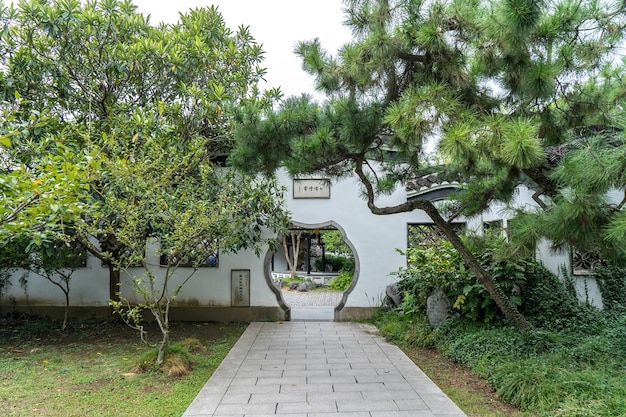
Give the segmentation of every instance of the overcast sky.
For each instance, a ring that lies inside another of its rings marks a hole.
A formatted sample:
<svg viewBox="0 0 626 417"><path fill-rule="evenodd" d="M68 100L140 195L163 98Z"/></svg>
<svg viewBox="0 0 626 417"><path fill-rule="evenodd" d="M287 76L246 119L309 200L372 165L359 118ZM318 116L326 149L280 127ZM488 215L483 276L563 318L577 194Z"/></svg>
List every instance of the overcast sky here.
<svg viewBox="0 0 626 417"><path fill-rule="evenodd" d="M341 0L320 0L314 1L292 0L133 0L140 12L151 15L151 23L156 24L162 21L170 24L178 19L179 12L184 12L192 8L207 6L214 4L219 8L227 26L234 30L240 25L249 26L251 33L263 47L265 54L264 66L267 70L266 80L269 87L280 86L285 96L296 95L306 92L315 95L312 79L301 68L301 62L292 52L297 41L308 40L318 37L326 50L334 54L340 46L350 40L350 31L341 24L344 19Z"/></svg>

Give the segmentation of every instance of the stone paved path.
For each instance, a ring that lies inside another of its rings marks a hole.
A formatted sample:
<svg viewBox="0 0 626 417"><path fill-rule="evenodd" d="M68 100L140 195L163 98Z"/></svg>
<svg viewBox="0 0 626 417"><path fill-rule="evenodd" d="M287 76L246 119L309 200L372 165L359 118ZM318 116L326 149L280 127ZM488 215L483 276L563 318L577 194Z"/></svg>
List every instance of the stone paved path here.
<svg viewBox="0 0 626 417"><path fill-rule="evenodd" d="M288 291L283 291L282 294L286 304L290 306L291 321L333 321L335 317L334 309L340 302L344 292L326 291L317 290L308 292Z"/></svg>
<svg viewBox="0 0 626 417"><path fill-rule="evenodd" d="M400 349L377 336L375 327L367 324L334 322L280 322L276 323L251 323L242 336L184 414L183 417L272 417L460 417L465 415Z"/></svg>
<svg viewBox="0 0 626 417"><path fill-rule="evenodd" d="M335 306L339 304L343 295L343 292L335 291L322 291L319 290L315 291L304 292L292 291L284 291L282 292L284 300L289 306L294 307Z"/></svg>

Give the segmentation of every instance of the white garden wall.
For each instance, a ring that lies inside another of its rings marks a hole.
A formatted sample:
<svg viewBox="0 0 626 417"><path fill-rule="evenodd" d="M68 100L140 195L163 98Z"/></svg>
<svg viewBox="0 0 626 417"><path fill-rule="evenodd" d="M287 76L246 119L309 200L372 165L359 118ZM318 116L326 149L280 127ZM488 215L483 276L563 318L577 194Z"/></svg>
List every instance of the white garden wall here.
<svg viewBox="0 0 626 417"><path fill-rule="evenodd" d="M396 249L406 250L407 241L407 223L430 223L429 218L421 211L383 216L373 215L368 209L358 180L353 177L331 182L329 195L294 196L294 181L283 170L278 175L279 181L287 188L286 203L294 225L311 229L331 225L341 230L355 255L356 271L352 286L345 292L342 302L335 310L335 320L365 317L380 305L386 286L395 281L392 272L405 265L405 258ZM182 290L172 314L173 319L180 319L209 321L289 319L290 313L280 291L271 283L271 253L258 257L249 250L234 254L220 253L218 268L200 268ZM93 315L108 315L109 272L97 258L89 257L86 267L75 272L72 278L70 297L72 315L86 317ZM23 272L19 271L12 276L12 285L8 287L0 301L0 311L5 312L13 309L35 313L60 314L64 305L64 297L60 289L34 274L29 275L27 290L20 286L19 279ZM538 247L537 256L554 273L570 268L569 255L550 252L547 242ZM502 219L506 222L513 214L503 205L494 204L488 211L467 221L469 228L479 230L484 222ZM588 277L575 277L579 297L601 308L601 298L595 281ZM233 272L237 270L249 270L249 291L243 304L233 305ZM142 268L132 268L122 273L121 294L132 301L136 300L129 278L143 273ZM399 189L391 195L379 199L376 204L381 207L395 205L406 201L406 190ZM530 209L536 206L528 190L521 187L514 205ZM154 273L162 276L164 269L159 267L154 244L148 243ZM191 268L180 268L175 281L179 282L191 272ZM274 265L275 270L287 267L278 255Z"/></svg>

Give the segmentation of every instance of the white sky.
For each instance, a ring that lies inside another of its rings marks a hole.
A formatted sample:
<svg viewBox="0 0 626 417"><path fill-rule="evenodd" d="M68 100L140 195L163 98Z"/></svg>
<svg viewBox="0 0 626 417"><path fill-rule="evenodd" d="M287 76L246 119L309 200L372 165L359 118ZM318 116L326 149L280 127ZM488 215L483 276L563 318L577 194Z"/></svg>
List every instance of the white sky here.
<svg viewBox="0 0 626 417"><path fill-rule="evenodd" d="M323 47L330 53L334 55L339 47L350 40L350 31L340 23L344 20L342 0L319 0L315 1L293 0L134 0L139 12L151 15L151 23L156 24L162 22L172 23L177 20L180 12L185 12L191 8L202 7L216 4L228 27L234 30L241 25L249 26L252 35L265 51L265 58L262 65L267 69L266 79L267 85L261 88L280 87L285 97L307 93L312 94L319 100L323 100L322 96L316 94L313 85L313 79L302 70L300 59L292 52L297 41L308 40L318 37Z"/></svg>

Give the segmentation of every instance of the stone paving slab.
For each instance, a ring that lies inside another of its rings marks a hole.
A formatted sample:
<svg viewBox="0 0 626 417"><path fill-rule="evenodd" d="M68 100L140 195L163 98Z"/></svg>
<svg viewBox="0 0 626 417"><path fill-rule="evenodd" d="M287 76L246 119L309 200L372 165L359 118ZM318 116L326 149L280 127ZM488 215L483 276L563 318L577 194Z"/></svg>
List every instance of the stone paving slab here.
<svg viewBox="0 0 626 417"><path fill-rule="evenodd" d="M398 348L386 342L378 335L375 327L367 324L335 322L306 322L251 323L244 333L183 415L185 417L265 417L269 416L298 417L459 417L466 415Z"/></svg>
<svg viewBox="0 0 626 417"><path fill-rule="evenodd" d="M344 292L336 291L327 291L319 290L304 292L282 290L282 294L283 298L290 307L324 307L322 306L332 307L337 306L340 302Z"/></svg>

